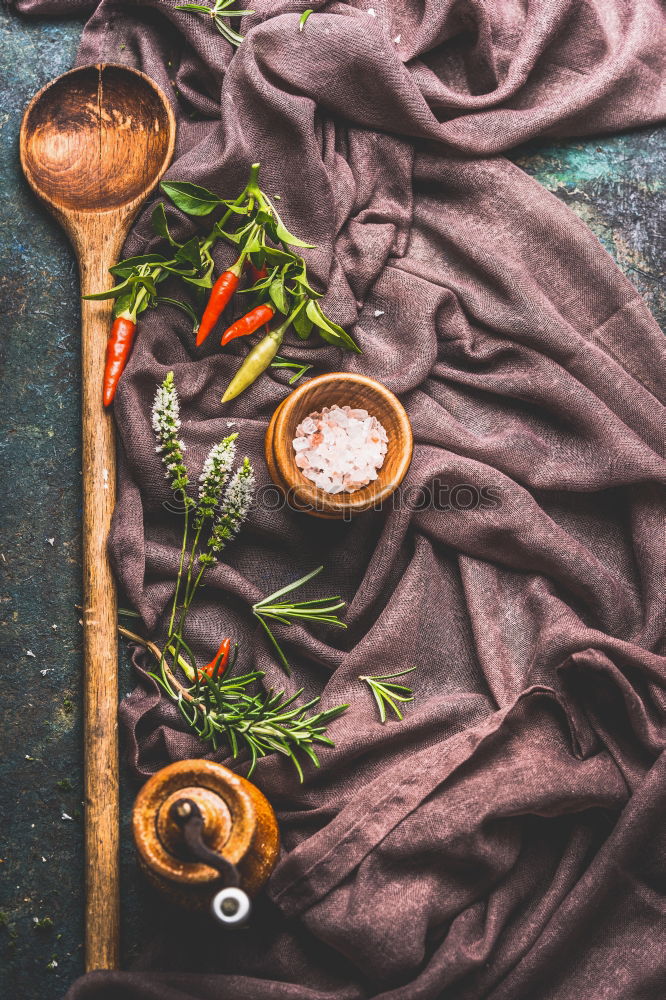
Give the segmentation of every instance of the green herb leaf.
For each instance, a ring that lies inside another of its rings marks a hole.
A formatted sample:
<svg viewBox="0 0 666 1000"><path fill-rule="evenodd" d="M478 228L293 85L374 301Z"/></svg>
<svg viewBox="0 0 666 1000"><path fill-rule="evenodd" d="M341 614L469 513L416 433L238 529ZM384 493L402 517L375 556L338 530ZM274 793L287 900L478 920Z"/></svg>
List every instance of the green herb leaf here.
<svg viewBox="0 0 666 1000"><path fill-rule="evenodd" d="M144 265L160 265L167 261L163 255L154 253L132 257L119 262L108 270L115 276L124 278L128 277L134 272Z"/></svg>
<svg viewBox="0 0 666 1000"><path fill-rule="evenodd" d="M341 327L326 317L317 301L313 300L308 300L306 307L306 314L319 329L322 339L331 344L353 351L361 354L361 350L351 336Z"/></svg>
<svg viewBox="0 0 666 1000"><path fill-rule="evenodd" d="M86 300L101 301L116 298L126 292L131 287L130 278L128 277L124 281L109 289L98 293L92 293L81 296Z"/></svg>
<svg viewBox="0 0 666 1000"><path fill-rule="evenodd" d="M198 288L206 289L211 288L213 283L212 279L212 275L214 267L214 262L212 258L206 263L204 272L201 276L195 277L183 276L182 280L188 284Z"/></svg>
<svg viewBox="0 0 666 1000"><path fill-rule="evenodd" d="M344 607L346 603L338 596L322 598L299 602L285 602L278 599L307 583L322 571L324 566L320 566L293 583L289 584L255 604L252 609L255 616L259 621L271 643L285 672L290 675L291 669L283 650L269 627L266 619L285 625L291 625L297 620L321 622L343 628L348 627L338 617L335 612Z"/></svg>
<svg viewBox="0 0 666 1000"><path fill-rule="evenodd" d="M308 372L314 365L290 360L277 354L270 367L277 369L295 369L295 374L289 379L288 384L292 385Z"/></svg>
<svg viewBox="0 0 666 1000"><path fill-rule="evenodd" d="M293 318L293 326L300 339L305 340L310 336L314 325L312 320L307 315L306 310L302 310Z"/></svg>
<svg viewBox="0 0 666 1000"><path fill-rule="evenodd" d="M293 254L284 251L269 245L264 242L262 244L262 248L265 254L266 258L277 265L284 264L289 264L293 263L294 258Z"/></svg>
<svg viewBox="0 0 666 1000"><path fill-rule="evenodd" d="M136 298L134 291L130 291L129 293L121 295L116 299L113 310L113 318L115 319L124 312L127 311L131 312L133 308L135 298ZM144 305L147 306L147 301Z"/></svg>
<svg viewBox="0 0 666 1000"><path fill-rule="evenodd" d="M222 199L217 195L202 187L188 182L162 182L161 188L177 207L187 214L195 216L204 216L209 214L222 203Z"/></svg>
<svg viewBox="0 0 666 1000"><path fill-rule="evenodd" d="M268 197L264 195L264 199L272 214L275 226L275 232L277 239L291 246L296 246L306 248L313 248L316 246L300 239L289 232L284 224L275 207Z"/></svg>
<svg viewBox="0 0 666 1000"><path fill-rule="evenodd" d="M289 312L289 301L284 288L284 283L283 279L276 279L271 284L269 290L269 295L275 306L282 314L287 315Z"/></svg>
<svg viewBox="0 0 666 1000"><path fill-rule="evenodd" d="M277 267L272 269L265 279L262 279L247 288L238 290L236 294L244 294L253 293L270 287L274 280L277 272Z"/></svg>
<svg viewBox="0 0 666 1000"><path fill-rule="evenodd" d="M313 9L308 9L303 12L300 18L298 24L298 28L299 32L302 32L305 26L305 24L308 19L313 12Z"/></svg>
<svg viewBox="0 0 666 1000"><path fill-rule="evenodd" d="M160 236L168 240L171 245L175 247L181 246L172 237L169 231L164 203L160 201L155 207L151 216L151 221L154 231Z"/></svg>
<svg viewBox="0 0 666 1000"><path fill-rule="evenodd" d="M202 265L200 242L198 238L194 237L178 249L175 255L175 260L179 263L191 263L198 270Z"/></svg>
<svg viewBox="0 0 666 1000"><path fill-rule="evenodd" d="M193 308L188 303L168 297L159 296L157 300L158 303L162 303L169 304L180 309L182 311L192 320L193 326L193 332L197 332L199 325L199 318Z"/></svg>
<svg viewBox="0 0 666 1000"><path fill-rule="evenodd" d="M381 722L385 723L387 719L387 707L394 713L398 720L403 720L403 715L397 703L407 703L413 701L414 697L413 690L405 685L391 683L392 678L401 677L415 670L416 666L403 670L381 675L362 675L358 677L360 681L368 684L378 707Z"/></svg>

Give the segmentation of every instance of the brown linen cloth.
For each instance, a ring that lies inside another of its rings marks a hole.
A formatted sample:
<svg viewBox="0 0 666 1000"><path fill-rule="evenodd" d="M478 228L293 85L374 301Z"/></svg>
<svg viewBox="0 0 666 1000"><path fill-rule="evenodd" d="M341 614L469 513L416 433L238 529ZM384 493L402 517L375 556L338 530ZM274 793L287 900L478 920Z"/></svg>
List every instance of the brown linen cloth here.
<svg viewBox="0 0 666 1000"><path fill-rule="evenodd" d="M416 451L400 506L343 523L328 523L272 506L264 492L241 537L214 571L192 617L190 641L205 662L226 634L241 641L241 666L266 670L266 684L322 694L324 705L351 704L330 730L336 744L300 786L290 764L275 756L260 762L255 779L278 810L284 851L249 931L233 936L171 914L139 971L90 974L72 987L68 998L387 1000L658 1000L666 995L666 833L664 599L664 339L642 302L585 226L566 207L498 153L534 136L582 135L640 125L663 116L664 13L654 0L442 0L338 4L262 0L241 26L247 37L235 56L207 18L176 11L174 2L100 3L84 34L79 61L126 61L148 72L173 96L180 133L170 178L194 181L232 197L241 189L250 162L262 161L262 187L277 195L290 228L318 243L307 259L331 315L354 333L364 350L358 358L315 342L289 342L283 353L315 364L315 372L344 368L373 375L401 395L414 427ZM146 315L115 405L121 446L120 492L111 545L119 580L151 630L161 630L176 574L180 522L162 507L169 495L149 427L154 388L172 368L181 393L187 457L195 479L209 447L233 428L256 467L260 489L269 485L261 448L267 419L288 391L285 375L274 371L223 411L218 400L246 345L220 353L214 338L199 357L185 317L166 307ZM251 602L322 563L328 567L309 594L341 593L349 602L347 631L293 628L283 633L296 676L285 680L248 613ZM202 753L172 707L145 677L120 709L135 773L141 778L169 761ZM357 677L412 665L416 697L403 722L379 723L373 701ZM154 246L146 210L133 231L127 254ZM21 0L23 13L75 10L79 3ZM299 33L298 16L310 3L316 10ZM183 234L192 224L168 209ZM438 502L423 497L437 483Z"/></svg>

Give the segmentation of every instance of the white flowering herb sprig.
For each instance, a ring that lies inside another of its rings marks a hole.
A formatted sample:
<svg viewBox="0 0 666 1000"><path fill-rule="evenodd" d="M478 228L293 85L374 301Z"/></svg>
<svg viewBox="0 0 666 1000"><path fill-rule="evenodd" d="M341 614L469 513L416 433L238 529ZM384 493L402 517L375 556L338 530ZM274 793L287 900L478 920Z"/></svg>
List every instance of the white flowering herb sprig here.
<svg viewBox="0 0 666 1000"><path fill-rule="evenodd" d="M246 456L239 468L231 475L236 453L236 434L229 435L213 447L206 458L199 482L198 496L196 500L188 494L190 479L184 459L185 446L179 436L181 426L179 401L173 373L169 372L156 392L152 414L152 424L156 439L156 450L161 456L167 478L183 512L183 533L179 565L166 643L161 661L162 669L168 653L179 666L189 662L188 676L196 681L198 674L194 657L182 634L187 615L206 568L215 563L222 548L237 535L253 504L255 479L250 461Z"/></svg>
<svg viewBox="0 0 666 1000"><path fill-rule="evenodd" d="M174 380L173 372L169 372L156 392L152 414L152 425L157 440L156 451L161 457L166 470L165 477L170 480L172 491L181 493L185 506L192 506L195 502L185 494L190 480L182 457L186 447L178 436L181 427L179 402Z"/></svg>

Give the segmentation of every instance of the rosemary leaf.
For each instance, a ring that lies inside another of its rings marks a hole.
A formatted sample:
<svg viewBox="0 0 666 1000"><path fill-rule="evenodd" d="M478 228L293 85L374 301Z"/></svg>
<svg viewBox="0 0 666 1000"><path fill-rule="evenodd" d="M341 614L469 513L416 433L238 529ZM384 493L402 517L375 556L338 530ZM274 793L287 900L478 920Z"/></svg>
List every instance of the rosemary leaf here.
<svg viewBox="0 0 666 1000"><path fill-rule="evenodd" d="M343 628L348 627L333 613L344 607L346 603L338 596L314 599L308 601L296 602L277 601L277 599L301 587L315 577L324 569L320 566L298 580L282 588L253 605L252 611L266 633L285 672L290 676L291 668L285 655L275 636L270 629L266 619L288 626L293 624L295 620L314 621Z"/></svg>
<svg viewBox="0 0 666 1000"><path fill-rule="evenodd" d="M403 720L403 715L398 703L407 703L413 701L414 697L412 689L405 685L392 683L390 679L404 676L417 668L411 667L406 669L382 675L360 675L359 680L367 684L378 707L381 723L387 722L387 707L391 709L398 720Z"/></svg>

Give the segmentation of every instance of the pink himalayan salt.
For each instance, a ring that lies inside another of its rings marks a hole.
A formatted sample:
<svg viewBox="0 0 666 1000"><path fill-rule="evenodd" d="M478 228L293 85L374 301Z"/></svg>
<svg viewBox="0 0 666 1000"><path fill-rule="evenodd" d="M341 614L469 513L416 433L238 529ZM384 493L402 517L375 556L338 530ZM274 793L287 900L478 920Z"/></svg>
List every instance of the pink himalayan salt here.
<svg viewBox="0 0 666 1000"><path fill-rule="evenodd" d="M296 464L307 478L319 488L329 493L354 492L375 480L383 464L387 449L388 437L385 429L378 420L364 409L354 409L347 405L342 408L336 405L312 413L298 425L293 443Z"/></svg>

